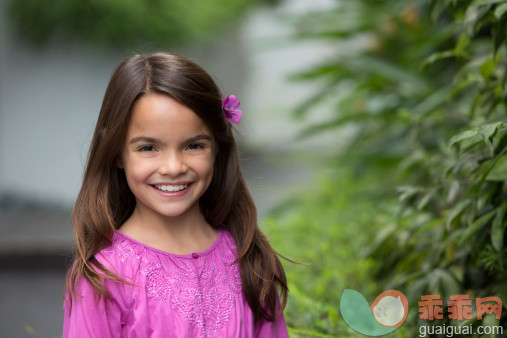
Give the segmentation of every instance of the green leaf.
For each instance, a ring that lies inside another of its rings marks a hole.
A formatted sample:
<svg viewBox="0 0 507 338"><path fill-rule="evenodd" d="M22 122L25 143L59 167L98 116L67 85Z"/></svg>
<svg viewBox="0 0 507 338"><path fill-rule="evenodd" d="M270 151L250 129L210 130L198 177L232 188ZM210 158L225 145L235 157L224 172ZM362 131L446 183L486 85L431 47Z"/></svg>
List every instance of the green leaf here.
<svg viewBox="0 0 507 338"><path fill-rule="evenodd" d="M450 147L454 146L458 147L459 151L466 152L470 148L479 143L482 139L478 132L475 130L469 130L460 133L452 137L449 141L449 145Z"/></svg>
<svg viewBox="0 0 507 338"><path fill-rule="evenodd" d="M444 1L438 0L432 0L431 3L431 17L433 21L437 21L440 16L445 9L446 9L446 5Z"/></svg>
<svg viewBox="0 0 507 338"><path fill-rule="evenodd" d="M466 33L469 37L473 37L476 32L476 28L479 22L488 14L489 10L489 6L480 6L484 4L476 4L468 7L465 14L464 24Z"/></svg>
<svg viewBox="0 0 507 338"><path fill-rule="evenodd" d="M505 281L500 281L494 286L492 291L493 291L494 294L499 296L502 299L507 299L507 280L503 280Z"/></svg>
<svg viewBox="0 0 507 338"><path fill-rule="evenodd" d="M489 221L496 212L498 210L494 209L481 216L472 223L465 231L461 237L458 244L460 246L466 241L483 226Z"/></svg>
<svg viewBox="0 0 507 338"><path fill-rule="evenodd" d="M444 103L445 103L451 91L451 86L446 86L436 91L414 107L414 111L418 116L420 118L430 113Z"/></svg>
<svg viewBox="0 0 507 338"><path fill-rule="evenodd" d="M475 84L483 83L484 81L480 76L473 74L469 74L462 80L456 83L453 87L449 95L449 99L453 99L454 97L462 91L470 87Z"/></svg>
<svg viewBox="0 0 507 338"><path fill-rule="evenodd" d="M417 202L416 208L419 210L423 209L428 203L435 195L436 193L433 189L431 190L422 196L418 203Z"/></svg>
<svg viewBox="0 0 507 338"><path fill-rule="evenodd" d="M494 69L496 65L496 61L491 58L489 59L487 59L484 63L483 62L479 68L482 75L485 80L488 80L492 74Z"/></svg>
<svg viewBox="0 0 507 338"><path fill-rule="evenodd" d="M413 90L424 91L428 88L423 78L421 78L416 70L412 69L406 69L402 67L394 60L386 60L381 58L365 55L361 55L349 59L350 65L359 71L363 71L369 74L383 77L392 81L403 83L411 86L415 89Z"/></svg>
<svg viewBox="0 0 507 338"><path fill-rule="evenodd" d="M494 48L494 52L496 55L500 47L505 40L506 38L507 16L502 16L498 23L494 26L492 30Z"/></svg>
<svg viewBox="0 0 507 338"><path fill-rule="evenodd" d="M442 218L435 218L430 221L423 224L413 233L413 235L424 234L422 233L428 232L437 227L441 227L444 223L446 221Z"/></svg>
<svg viewBox="0 0 507 338"><path fill-rule="evenodd" d="M441 286L443 290L446 295L453 295L459 293L460 289L460 287L457 280L456 279L449 271L443 270L441 274L440 279Z"/></svg>
<svg viewBox="0 0 507 338"><path fill-rule="evenodd" d="M304 139L319 133L334 129L350 122L354 122L365 123L361 121L374 120L381 120L391 113L389 111L384 113L375 115L371 114L349 114L343 115L336 119L331 120L320 123L312 124L308 126L303 129L294 137L294 141L300 141Z"/></svg>
<svg viewBox="0 0 507 338"><path fill-rule="evenodd" d="M424 188L411 186L401 186L397 188L397 192L400 194L399 197L399 201L403 202L418 194L422 192L424 192Z"/></svg>
<svg viewBox="0 0 507 338"><path fill-rule="evenodd" d="M459 285L453 275L446 270L441 268L436 268L429 273L427 277L429 281L429 286L431 291L437 291L442 290L446 295L450 295L458 293L459 289Z"/></svg>
<svg viewBox="0 0 507 338"><path fill-rule="evenodd" d="M496 7L494 14L495 18L498 20L500 20L502 16L506 13L507 13L507 2Z"/></svg>
<svg viewBox="0 0 507 338"><path fill-rule="evenodd" d="M465 50L468 45L469 45L470 41L469 37L464 33L462 33L454 49L454 51L455 55L460 56L465 56L469 54Z"/></svg>
<svg viewBox="0 0 507 338"><path fill-rule="evenodd" d="M493 149L493 139L499 128L504 126L504 122L489 123L491 124L482 125L473 129L462 132L452 137L449 141L449 145L450 147L459 145L462 151L465 152L482 140L491 148L489 149Z"/></svg>
<svg viewBox="0 0 507 338"><path fill-rule="evenodd" d="M337 308L333 307L329 307L328 310L328 315L332 323L336 325L338 323L339 319Z"/></svg>
<svg viewBox="0 0 507 338"><path fill-rule="evenodd" d="M461 187L459 180L455 179L448 180L447 188L448 186L448 191L447 195L445 199L447 203L453 203L456 199L460 190L460 185Z"/></svg>
<svg viewBox="0 0 507 338"><path fill-rule="evenodd" d="M494 247L498 252L502 252L503 248L503 241L505 232L505 228L507 224L507 222L504 222L504 216L507 210L507 202L504 202L502 206L498 210L492 225L491 236L491 241Z"/></svg>
<svg viewBox="0 0 507 338"><path fill-rule="evenodd" d="M457 220L470 205L471 204L471 200L467 198L467 199L463 200L459 202L450 210L446 220L446 227L449 231L450 229L452 224L456 222L454 221Z"/></svg>
<svg viewBox="0 0 507 338"><path fill-rule="evenodd" d="M494 332L494 327L498 327L500 323L500 321L496 319L494 315L485 315L482 320L480 324L484 327L489 327L489 331ZM485 332L487 332L486 329Z"/></svg>
<svg viewBox="0 0 507 338"><path fill-rule="evenodd" d="M507 181L507 157L503 154L497 161L489 173L486 178L486 180L491 181Z"/></svg>
<svg viewBox="0 0 507 338"><path fill-rule="evenodd" d="M469 6L481 6L495 4L505 2L505 0L476 0Z"/></svg>
<svg viewBox="0 0 507 338"><path fill-rule="evenodd" d="M483 265L485 269L491 273L500 272L504 270L505 266L503 256L507 254L507 250L504 252L500 251L496 251L491 244L486 244L484 248L479 252L478 257L478 262Z"/></svg>
<svg viewBox="0 0 507 338"><path fill-rule="evenodd" d="M453 50L448 50L446 51L434 53L429 56L425 59L423 61L421 64L421 69L425 69L426 67L431 65L437 61L445 58L454 57L456 56L456 52Z"/></svg>

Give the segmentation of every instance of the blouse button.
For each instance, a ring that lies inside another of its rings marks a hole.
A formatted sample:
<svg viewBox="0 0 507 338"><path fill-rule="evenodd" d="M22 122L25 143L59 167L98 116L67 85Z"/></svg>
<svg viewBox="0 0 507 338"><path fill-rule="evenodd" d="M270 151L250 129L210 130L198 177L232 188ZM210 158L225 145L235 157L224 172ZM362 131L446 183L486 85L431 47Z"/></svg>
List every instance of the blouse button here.
<svg viewBox="0 0 507 338"><path fill-rule="evenodd" d="M199 257L198 254L194 253L192 253L192 257L195 259L197 259Z"/></svg>

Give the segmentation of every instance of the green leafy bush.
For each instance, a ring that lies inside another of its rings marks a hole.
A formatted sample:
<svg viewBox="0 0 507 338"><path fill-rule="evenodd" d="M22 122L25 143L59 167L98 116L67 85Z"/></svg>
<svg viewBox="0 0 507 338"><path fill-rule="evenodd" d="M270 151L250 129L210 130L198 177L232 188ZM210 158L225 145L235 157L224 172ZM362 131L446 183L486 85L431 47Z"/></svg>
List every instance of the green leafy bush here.
<svg viewBox="0 0 507 338"><path fill-rule="evenodd" d="M507 52L506 43L507 21L507 0L440 1L358 0L339 2L336 9L303 17L298 24L302 39L325 39L336 42L337 50L336 56L309 70L294 74L293 80L317 81L323 84L323 89L301 104L294 114L294 118L301 120L311 113L310 107L320 104L335 107L333 117L325 122L309 126L301 136L305 137L346 126L357 131L346 152L333 154L339 167L350 165L358 176L356 182L371 177L378 177L377 172L391 168L389 174L372 183L377 194L364 197L377 202L375 210L364 210L369 216L371 229L379 229L368 246L366 257L374 262L369 272L378 292L391 288L405 291L411 305L405 328L410 331L418 325L436 323L419 320L417 302L424 294L440 294L445 303L452 294L469 294L472 299L476 297L497 296L504 300L504 309L500 323L505 328L507 320L507 252L505 227L507 223ZM499 325L487 315L482 321L456 322L451 324ZM336 184L335 194L342 193ZM320 214L319 206L315 206L315 213ZM320 226L334 226L328 222Z"/></svg>
<svg viewBox="0 0 507 338"><path fill-rule="evenodd" d="M384 176L386 172L377 171L376 175L358 181L356 176L349 168L345 167L319 171L316 190L305 189L301 194L285 201L271 210L263 221L262 226L274 248L285 256L304 264L302 265L283 263L289 284L289 300L285 315L291 337L310 336L354 337L358 335L345 324L339 315L339 302L341 293L347 288L356 288L365 294L369 299L374 299L377 288L370 275L374 262L372 258L363 258L356 254L367 246L370 239L378 229L370 224L370 217L375 211L375 191L371 189L374 182ZM300 156L300 161L326 161L321 158L311 158ZM325 167L332 167L333 163L328 163Z"/></svg>

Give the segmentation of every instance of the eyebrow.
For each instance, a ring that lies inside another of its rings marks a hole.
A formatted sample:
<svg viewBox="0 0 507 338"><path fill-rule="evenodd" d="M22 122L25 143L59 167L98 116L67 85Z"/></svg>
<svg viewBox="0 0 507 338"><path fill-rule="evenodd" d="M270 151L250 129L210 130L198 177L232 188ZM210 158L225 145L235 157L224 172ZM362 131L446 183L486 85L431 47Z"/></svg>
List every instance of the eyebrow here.
<svg viewBox="0 0 507 338"><path fill-rule="evenodd" d="M141 136L133 138L129 141L129 144L134 144L140 142L146 142L156 144L160 144L165 145L165 143L160 140L159 139L145 136ZM200 134L187 139L182 143L194 142L200 140L212 140L211 136L210 136L206 134Z"/></svg>

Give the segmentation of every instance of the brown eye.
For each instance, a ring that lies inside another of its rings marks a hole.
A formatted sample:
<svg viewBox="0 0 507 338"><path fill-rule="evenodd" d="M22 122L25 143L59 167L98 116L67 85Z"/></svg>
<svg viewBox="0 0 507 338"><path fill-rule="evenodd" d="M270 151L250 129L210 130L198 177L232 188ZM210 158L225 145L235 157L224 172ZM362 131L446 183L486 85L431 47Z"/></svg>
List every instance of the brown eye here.
<svg viewBox="0 0 507 338"><path fill-rule="evenodd" d="M190 150L194 150L203 149L206 147L202 144L198 143L192 143L194 144L190 144L187 146Z"/></svg>
<svg viewBox="0 0 507 338"><path fill-rule="evenodd" d="M139 149L138 151L142 152L149 151L151 150L146 150L147 148L150 149L150 148L154 149L154 147L152 146L144 146L140 148Z"/></svg>

